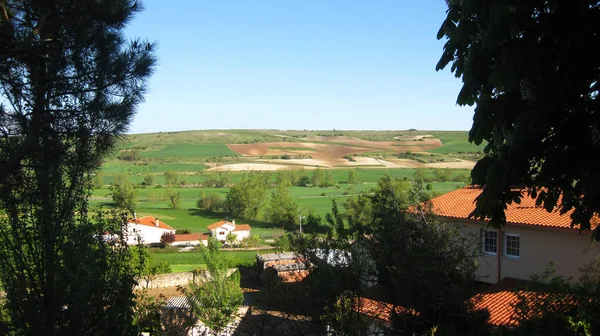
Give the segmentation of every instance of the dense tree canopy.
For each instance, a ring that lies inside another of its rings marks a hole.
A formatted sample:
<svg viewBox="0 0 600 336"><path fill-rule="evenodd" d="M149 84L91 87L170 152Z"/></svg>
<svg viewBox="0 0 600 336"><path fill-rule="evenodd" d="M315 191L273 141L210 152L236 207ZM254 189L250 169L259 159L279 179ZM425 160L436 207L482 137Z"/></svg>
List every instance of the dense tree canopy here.
<svg viewBox="0 0 600 336"><path fill-rule="evenodd" d="M123 0L76 0L32 1L0 0L0 182L0 277L11 334L26 335L77 335L136 334L132 328L133 290L139 267L131 264L132 254L127 247L115 248L102 237L105 232L120 233L124 218L117 215L109 217L102 213L92 220L88 217L88 199L92 176L105 156L111 152L118 136L124 133L145 93L147 79L152 72L155 61L153 44L139 41L125 41L123 28L141 8L137 1Z"/></svg>
<svg viewBox="0 0 600 336"><path fill-rule="evenodd" d="M448 0L447 16L438 33L438 39L447 38L443 54L437 66L438 71L451 63L451 69L464 83L457 100L458 105L476 105L473 125L468 139L478 145L486 142L485 157L478 162L472 173L473 183L485 185L473 215L478 218L491 218L494 224L503 224L505 204L519 199L519 194L510 191L514 187L524 187L549 211L558 206L563 213L574 210L571 216L573 224L583 229L590 229L590 219L600 211L600 156L600 103L598 97L600 86L600 58L595 50L600 43L600 5L598 1L586 0L545 0L509 1Z"/></svg>

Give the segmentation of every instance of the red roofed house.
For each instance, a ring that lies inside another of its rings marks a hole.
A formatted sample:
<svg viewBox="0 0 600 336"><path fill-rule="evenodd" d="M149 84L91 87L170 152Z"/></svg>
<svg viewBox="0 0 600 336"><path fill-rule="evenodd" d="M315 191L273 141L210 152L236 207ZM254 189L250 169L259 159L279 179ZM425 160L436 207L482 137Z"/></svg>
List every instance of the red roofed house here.
<svg viewBox="0 0 600 336"><path fill-rule="evenodd" d="M244 224L236 225L234 220L230 222L223 220L207 226L210 231L211 235L216 239L220 241L224 241L229 233L236 235L236 240L240 241L245 238L250 236L250 232L251 228L248 224Z"/></svg>
<svg viewBox="0 0 600 336"><path fill-rule="evenodd" d="M138 243L139 238L143 244L156 244L160 243L161 236L165 233L175 233L175 229L156 218L152 216L146 216L127 220L127 245L133 245Z"/></svg>
<svg viewBox="0 0 600 336"><path fill-rule="evenodd" d="M557 275L578 278L580 274L579 269L592 261L600 255L600 248L592 246L589 231L580 233L578 229L571 227L570 212L562 215L557 211L547 212L544 208L536 206L535 200L524 194L520 204L507 204L506 215L507 224L499 229L487 227L487 222L468 218L470 213L475 209L475 200L482 190L477 187L465 187L432 199L433 212L450 223L461 224L465 231L474 233L480 236L483 255L480 261L479 274L481 282L495 283L506 277L527 280L533 274L541 274L549 262L553 262Z"/></svg>
<svg viewBox="0 0 600 336"><path fill-rule="evenodd" d="M209 236L205 234L174 234L175 240L169 245L174 246L198 246L201 242L204 246L208 246L208 240Z"/></svg>

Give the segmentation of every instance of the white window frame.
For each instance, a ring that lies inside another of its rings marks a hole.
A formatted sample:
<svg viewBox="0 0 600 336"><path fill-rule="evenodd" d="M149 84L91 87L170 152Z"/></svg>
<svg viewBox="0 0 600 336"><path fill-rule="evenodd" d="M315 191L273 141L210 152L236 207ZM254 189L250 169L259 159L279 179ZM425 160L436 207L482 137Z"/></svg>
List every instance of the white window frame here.
<svg viewBox="0 0 600 336"><path fill-rule="evenodd" d="M481 237L482 241L482 250L485 255L495 256L497 254L499 246L499 235L497 230L490 230L482 229L482 233ZM496 252L492 252L486 251L486 234L490 232L492 232L496 234Z"/></svg>
<svg viewBox="0 0 600 336"><path fill-rule="evenodd" d="M520 235L516 233L506 232L505 234L504 232L503 243L503 253L505 257L513 259L519 259L520 257L521 243L520 239ZM515 237L517 237L519 242L518 251L519 255L513 255L508 253L508 236Z"/></svg>

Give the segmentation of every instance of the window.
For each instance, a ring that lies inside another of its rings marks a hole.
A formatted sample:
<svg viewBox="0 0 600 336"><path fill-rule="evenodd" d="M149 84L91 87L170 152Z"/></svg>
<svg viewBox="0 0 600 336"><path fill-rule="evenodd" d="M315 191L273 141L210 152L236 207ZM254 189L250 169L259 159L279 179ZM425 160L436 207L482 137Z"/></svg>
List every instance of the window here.
<svg viewBox="0 0 600 336"><path fill-rule="evenodd" d="M498 233L497 231L493 231L483 230L482 239L483 237L483 250L485 254L489 254L493 255L497 254L498 246Z"/></svg>
<svg viewBox="0 0 600 336"><path fill-rule="evenodd" d="M519 235L513 234L507 234L509 233L505 234L505 254L507 257L518 258L520 257L520 239Z"/></svg>
<svg viewBox="0 0 600 336"><path fill-rule="evenodd" d="M220 231L219 230L218 235L223 235L226 233L224 231Z"/></svg>

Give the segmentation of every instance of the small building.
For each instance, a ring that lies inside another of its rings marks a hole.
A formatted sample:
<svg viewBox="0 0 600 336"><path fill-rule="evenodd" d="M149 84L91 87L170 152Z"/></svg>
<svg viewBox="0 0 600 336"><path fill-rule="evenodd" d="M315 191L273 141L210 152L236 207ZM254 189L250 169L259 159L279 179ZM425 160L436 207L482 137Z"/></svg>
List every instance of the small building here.
<svg viewBox="0 0 600 336"><path fill-rule="evenodd" d="M196 234L174 234L175 240L171 244L171 246L178 246L180 247L197 246L201 244L201 242L204 246L208 246L208 240L209 236L206 234L201 234L196 233Z"/></svg>
<svg viewBox="0 0 600 336"><path fill-rule="evenodd" d="M162 235L168 233L175 234L175 229L156 218L152 216L146 216L144 217L135 217L132 219L128 219L126 226L126 240L128 245L136 245L140 240L143 245L160 244Z"/></svg>
<svg viewBox="0 0 600 336"><path fill-rule="evenodd" d="M236 235L236 241L238 242L250 236L251 229L249 224L237 224L236 226L235 219L231 222L223 220L207 226L210 231L211 236L218 240L222 242L226 240L226 237L230 234Z"/></svg>
<svg viewBox="0 0 600 336"><path fill-rule="evenodd" d="M257 268L259 276L263 277L267 268L276 273L283 283L297 282L301 281L309 275L309 270L306 261L300 256L293 252L278 252L276 253L257 254L256 259Z"/></svg>

